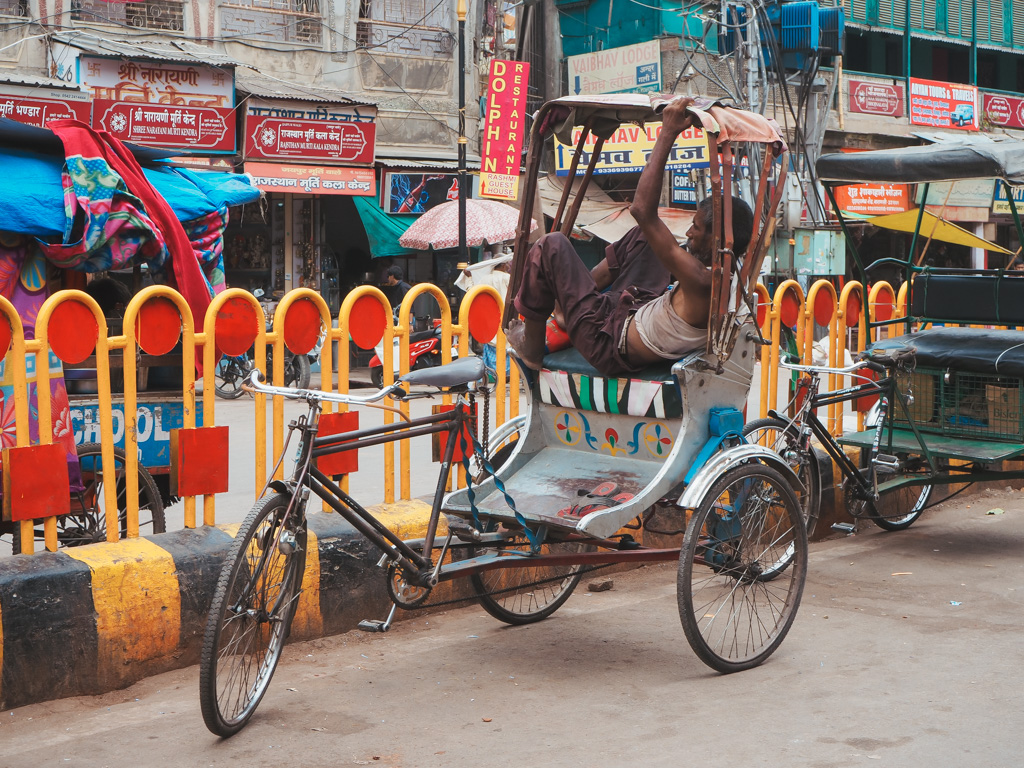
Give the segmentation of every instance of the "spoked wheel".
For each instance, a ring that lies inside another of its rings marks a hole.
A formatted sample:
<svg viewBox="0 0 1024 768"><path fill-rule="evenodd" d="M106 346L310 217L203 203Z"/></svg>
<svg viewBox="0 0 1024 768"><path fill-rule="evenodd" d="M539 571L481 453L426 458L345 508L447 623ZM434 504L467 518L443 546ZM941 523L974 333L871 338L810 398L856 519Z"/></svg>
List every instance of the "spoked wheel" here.
<svg viewBox="0 0 1024 768"><path fill-rule="evenodd" d="M677 596L682 626L692 648L701 660L719 672L730 673L758 666L776 650L792 626L801 598L807 568L807 538L800 505L788 481L776 469L754 463L731 468L713 484L691 519L684 538L679 566Z"/></svg>
<svg viewBox="0 0 1024 768"><path fill-rule="evenodd" d="M217 396L227 399L236 399L244 393L242 386L246 381L252 369L251 361L245 356L235 357L224 356L218 363L215 370L215 392Z"/></svg>
<svg viewBox="0 0 1024 768"><path fill-rule="evenodd" d="M535 566L495 569L471 575L470 582L483 608L491 615L499 620L512 625L522 625L543 620L555 612L572 594L582 577L583 565L547 565L539 564ZM542 553L578 553L594 550L593 545L576 542L556 542L543 545ZM525 552L529 550L529 544L525 536L519 535L498 549L505 551Z"/></svg>
<svg viewBox="0 0 1024 768"><path fill-rule="evenodd" d="M204 721L211 732L225 738L238 732L250 719L266 691L275 670L297 606L306 554L306 528L296 509L285 515L291 496L275 494L258 502L241 526L224 565L211 607L204 638L200 666L200 701Z"/></svg>
<svg viewBox="0 0 1024 768"><path fill-rule="evenodd" d="M122 448L113 447L113 466L105 466L100 443L85 443L77 447L81 471L83 491L71 493L70 512L57 518L58 547L72 547L107 541L107 527L105 483L114 483L117 510L116 517L121 538L127 538L127 482L125 474L125 455ZM162 498L153 478L145 467L138 464L138 511L139 532L142 536L166 532L166 523ZM13 534L13 553L21 553L20 526L15 524ZM33 532L37 541L44 540L44 528L38 525Z"/></svg>
<svg viewBox="0 0 1024 768"><path fill-rule="evenodd" d="M868 517L880 528L887 531L898 531L907 529L920 517L931 498L934 486L928 484L915 486L903 486L880 495L879 499L867 508ZM905 460L906 456L899 456L900 460Z"/></svg>
<svg viewBox="0 0 1024 768"><path fill-rule="evenodd" d="M805 525L808 538L813 536L819 515L820 507L820 482L813 454L803 446L801 437L796 426L784 420L775 418L762 418L750 422L743 428L743 434L749 443L756 443L769 448L779 454L792 468L804 486L804 490L793 488L804 514Z"/></svg>

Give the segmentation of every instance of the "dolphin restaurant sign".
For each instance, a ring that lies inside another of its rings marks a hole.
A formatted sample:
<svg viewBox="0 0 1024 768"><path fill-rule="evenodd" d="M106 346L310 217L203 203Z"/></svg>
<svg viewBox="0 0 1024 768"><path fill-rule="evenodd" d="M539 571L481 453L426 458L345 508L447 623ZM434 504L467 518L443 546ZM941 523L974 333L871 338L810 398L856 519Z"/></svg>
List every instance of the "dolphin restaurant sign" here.
<svg viewBox="0 0 1024 768"><path fill-rule="evenodd" d="M495 59L491 63L487 102L480 179L480 195L484 197L514 200L518 198L518 187L521 168L521 154L525 131L526 96L530 63Z"/></svg>
<svg viewBox="0 0 1024 768"><path fill-rule="evenodd" d="M245 124L245 157L250 159L288 161L312 161L319 164L372 165L375 158L375 109L344 105L271 102L249 99Z"/></svg>
<svg viewBox="0 0 1024 768"><path fill-rule="evenodd" d="M641 172L648 161L662 127L661 122L651 122L642 127L624 124L604 142L593 173L597 174ZM709 167L707 140L700 128L690 128L679 135L671 150L666 167L670 169L684 170ZM555 137L555 155L556 175L567 176L576 147L562 144ZM595 137L590 133L584 146L584 150L577 168L577 175L584 175L595 146ZM583 130L578 127L573 130L574 145L578 142Z"/></svg>

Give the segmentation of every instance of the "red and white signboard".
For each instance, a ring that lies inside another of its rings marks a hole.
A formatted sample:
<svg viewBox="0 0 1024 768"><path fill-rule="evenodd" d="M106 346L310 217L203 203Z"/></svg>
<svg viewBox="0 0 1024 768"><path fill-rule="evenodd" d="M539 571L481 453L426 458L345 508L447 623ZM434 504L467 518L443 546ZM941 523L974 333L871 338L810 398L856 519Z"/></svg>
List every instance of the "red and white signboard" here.
<svg viewBox="0 0 1024 768"><path fill-rule="evenodd" d="M904 106L905 98L903 86L876 82L849 80L849 112L872 114L896 117L902 117L904 113Z"/></svg>
<svg viewBox="0 0 1024 768"><path fill-rule="evenodd" d="M486 110L486 116L480 176L480 195L484 197L514 200L518 198L518 187L522 160L521 153L525 132L526 97L529 69L529 63L494 59L491 63Z"/></svg>
<svg viewBox="0 0 1024 768"><path fill-rule="evenodd" d="M244 171L251 176L256 187L268 191L364 196L375 194L375 171L371 168L358 168L327 166L308 166L246 161Z"/></svg>
<svg viewBox="0 0 1024 768"><path fill-rule="evenodd" d="M94 103L93 127L108 131L119 140L170 148L198 149L233 152L235 148L235 112L231 108L174 106L170 105L98 100Z"/></svg>
<svg viewBox="0 0 1024 768"><path fill-rule="evenodd" d="M78 81L96 100L131 101L184 106L229 107L234 106L234 78L232 70L202 64L165 63L112 59L81 55L78 59ZM65 48L64 60L71 60L78 52L70 48Z"/></svg>
<svg viewBox="0 0 1024 768"><path fill-rule="evenodd" d="M910 78L910 124L963 130L979 130L978 89L974 86Z"/></svg>
<svg viewBox="0 0 1024 768"><path fill-rule="evenodd" d="M89 124L91 110L91 103L87 93L75 91L63 92L59 89L36 88L32 89L6 86L0 87L0 116L37 127L44 127L48 121L62 119L75 119Z"/></svg>
<svg viewBox="0 0 1024 768"><path fill-rule="evenodd" d="M340 162L366 165L374 163L375 141L375 122L337 122L301 119L257 118L249 116L246 123L246 135L245 156L251 158L282 159L302 159L325 162Z"/></svg>
<svg viewBox="0 0 1024 768"><path fill-rule="evenodd" d="M1024 129L1024 99L985 93L983 97L983 114L987 120L994 124L1002 127Z"/></svg>

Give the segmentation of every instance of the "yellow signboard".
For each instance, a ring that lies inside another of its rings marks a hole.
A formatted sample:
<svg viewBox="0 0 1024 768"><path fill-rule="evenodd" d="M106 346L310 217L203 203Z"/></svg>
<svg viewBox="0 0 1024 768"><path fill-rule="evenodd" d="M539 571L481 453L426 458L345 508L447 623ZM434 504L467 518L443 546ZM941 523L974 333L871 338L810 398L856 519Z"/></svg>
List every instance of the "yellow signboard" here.
<svg viewBox="0 0 1024 768"><path fill-rule="evenodd" d="M662 128L661 122L652 122L642 126L623 124L603 144L594 172L600 174L640 172L646 165ZM700 128L690 128L680 134L672 148L666 167L677 169L704 168L709 166L707 139ZM576 145L582 132L582 128L575 128L573 132L574 146L563 145L555 137L555 152L556 174L560 176L568 175ZM595 138L591 133L586 143L576 173L581 176L585 172L594 148Z"/></svg>

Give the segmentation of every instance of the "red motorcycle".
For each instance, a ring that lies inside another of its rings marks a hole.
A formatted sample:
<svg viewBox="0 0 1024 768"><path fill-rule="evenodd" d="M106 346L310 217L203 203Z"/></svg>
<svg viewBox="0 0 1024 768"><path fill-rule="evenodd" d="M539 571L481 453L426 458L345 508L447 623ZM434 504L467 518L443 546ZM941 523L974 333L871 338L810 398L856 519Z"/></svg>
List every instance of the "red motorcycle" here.
<svg viewBox="0 0 1024 768"><path fill-rule="evenodd" d="M440 320L433 320L432 326L423 331L410 333L409 354L409 371L441 365L441 347L442 333ZM371 380L374 386L379 389L383 387L383 339L375 346L375 353L369 362ZM396 335L393 342L393 372L395 377L399 377L400 338ZM453 361L458 358L457 346L453 343L451 350Z"/></svg>

